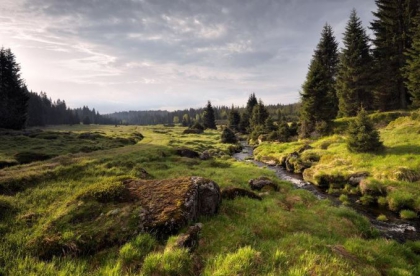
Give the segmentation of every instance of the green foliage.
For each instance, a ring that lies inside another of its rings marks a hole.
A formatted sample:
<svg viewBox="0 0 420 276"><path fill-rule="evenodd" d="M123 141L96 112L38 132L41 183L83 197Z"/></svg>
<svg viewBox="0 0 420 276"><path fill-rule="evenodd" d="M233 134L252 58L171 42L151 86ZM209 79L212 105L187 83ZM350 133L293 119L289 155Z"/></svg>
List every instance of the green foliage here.
<svg viewBox="0 0 420 276"><path fill-rule="evenodd" d="M412 104L415 107L420 107L420 77L419 79L420 71L420 14L418 14L412 26L413 39L411 48L407 49L406 54L407 58L407 62L404 68L404 75L406 79L405 82L408 90L411 96Z"/></svg>
<svg viewBox="0 0 420 276"><path fill-rule="evenodd" d="M234 144L238 142L238 140L234 132L229 128L224 128L221 135L221 142L223 143L227 143Z"/></svg>
<svg viewBox="0 0 420 276"><path fill-rule="evenodd" d="M27 105L29 98L28 92L24 82L20 75L20 67L16 60L15 56L10 49L6 49L2 47L0 50L0 122L0 128L11 129L19 129L23 128L27 117Z"/></svg>
<svg viewBox="0 0 420 276"><path fill-rule="evenodd" d="M250 119L250 123L251 129L253 129L258 126L264 126L265 123L269 116L268 112L263 103L260 99L257 105L255 105L252 111L252 114Z"/></svg>
<svg viewBox="0 0 420 276"><path fill-rule="evenodd" d="M374 91L375 108L381 111L400 109L406 109L409 102L409 96L406 88L404 84L403 67L406 63L406 58L403 53L410 49L412 42L412 34L411 27L419 6L418 1L406 1L400 0L396 1L382 0L376 0L378 10L372 14L376 17L371 24L371 29L374 35L373 44L373 50L375 74L373 78L374 84Z"/></svg>
<svg viewBox="0 0 420 276"><path fill-rule="evenodd" d="M337 78L337 92L339 103L339 116L355 116L360 107L368 110L372 109L372 96L370 90L372 59L370 55L369 43L369 39L355 10L353 10L347 24L343 39L344 47L340 56L340 63Z"/></svg>
<svg viewBox="0 0 420 276"><path fill-rule="evenodd" d="M230 112L229 111L228 123L228 127L233 130L236 131L240 131L240 125L241 117L238 111L232 106L232 108Z"/></svg>
<svg viewBox="0 0 420 276"><path fill-rule="evenodd" d="M210 101L208 101L203 114L203 125L205 129L216 129L215 117L213 108Z"/></svg>
<svg viewBox="0 0 420 276"><path fill-rule="evenodd" d="M350 123L348 131L348 137L347 146L350 152L373 152L378 151L382 148L382 144L379 139L379 134L374 127L367 115L367 113L363 108L358 114L356 120Z"/></svg>
<svg viewBox="0 0 420 276"><path fill-rule="evenodd" d="M318 44L310 64L308 73L300 95L302 104L300 111L300 121L301 127L299 132L301 137L309 137L315 130L317 124L324 122L328 125L337 114L337 106L338 102L336 97L335 84L335 80L337 71L338 59L338 44L335 39L331 26L326 24L323 29L320 41Z"/></svg>
<svg viewBox="0 0 420 276"><path fill-rule="evenodd" d="M91 120L89 116L85 116L82 121L83 124L86 125L90 125L91 124Z"/></svg>

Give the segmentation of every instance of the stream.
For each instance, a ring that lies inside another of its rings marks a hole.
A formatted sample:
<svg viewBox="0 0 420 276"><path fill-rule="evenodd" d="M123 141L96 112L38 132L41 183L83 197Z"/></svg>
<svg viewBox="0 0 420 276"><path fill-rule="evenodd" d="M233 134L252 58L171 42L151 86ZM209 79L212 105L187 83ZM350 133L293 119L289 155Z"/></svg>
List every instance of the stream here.
<svg viewBox="0 0 420 276"><path fill-rule="evenodd" d="M358 196L349 196L350 201L350 205L346 205L355 210L367 218L375 228L379 230L382 236L386 238L395 240L402 243L409 240L420 240L420 234L418 230L420 228L420 224L418 220L414 221L408 221L399 219L398 214L386 209L377 207L365 206L357 203ZM274 171L279 179L291 182L297 189L304 189L312 193L319 199L329 199L336 207L342 204L338 197L327 193L311 183L304 181L302 176L298 174L294 174L287 171L282 166L271 166L261 162L253 160L253 148L244 142L242 142L243 150L240 152L233 155L234 158L240 161L251 162L260 167L266 167L271 170ZM385 214L389 221L379 221L376 219L380 214Z"/></svg>

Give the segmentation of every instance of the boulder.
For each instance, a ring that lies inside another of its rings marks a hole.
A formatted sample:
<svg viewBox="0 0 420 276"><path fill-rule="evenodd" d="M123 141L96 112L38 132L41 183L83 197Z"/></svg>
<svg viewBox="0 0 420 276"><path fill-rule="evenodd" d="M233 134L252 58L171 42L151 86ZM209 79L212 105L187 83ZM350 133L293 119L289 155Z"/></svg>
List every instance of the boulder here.
<svg viewBox="0 0 420 276"><path fill-rule="evenodd" d="M198 158L200 157L199 153L196 152L190 149L184 148L180 148L182 149L176 149L176 154L182 157L193 158Z"/></svg>
<svg viewBox="0 0 420 276"><path fill-rule="evenodd" d="M351 175L348 180L348 183L353 186L355 187L359 185L368 175L368 173L357 173L352 175Z"/></svg>
<svg viewBox="0 0 420 276"><path fill-rule="evenodd" d="M100 250L125 243L142 232L152 233L159 238L165 238L176 233L181 229L202 216L211 216L217 213L222 199L219 187L215 182L199 177L184 177L175 179L159 180L126 180L122 182L109 183L92 186L82 192L69 202L64 202L59 215L39 227L38 231L34 231L27 245L30 251L41 259L50 259L55 256L77 256L91 254ZM191 230L190 237L185 237L182 243L189 246L194 245L194 235L198 235L195 230ZM78 234L73 236L62 236L62 228Z"/></svg>
<svg viewBox="0 0 420 276"><path fill-rule="evenodd" d="M223 199L233 200L234 199L238 197L247 197L253 199L262 200L262 198L258 195L251 191L246 190L241 188L227 188L223 190L222 190L221 194Z"/></svg>
<svg viewBox="0 0 420 276"><path fill-rule="evenodd" d="M261 191L263 188L268 187L272 188L273 190L277 191L279 190L278 185L266 177L260 177L260 178L248 180L250 181L248 183L252 191L253 190Z"/></svg>
<svg viewBox="0 0 420 276"><path fill-rule="evenodd" d="M207 160L211 159L211 156L209 152L208 151L204 151L200 156L200 159L203 160Z"/></svg>
<svg viewBox="0 0 420 276"><path fill-rule="evenodd" d="M203 226L201 223L198 223L193 226L190 226L185 234L180 235L177 239L175 245L179 248L184 248L188 249L189 252L193 252L197 247L199 243L199 235Z"/></svg>

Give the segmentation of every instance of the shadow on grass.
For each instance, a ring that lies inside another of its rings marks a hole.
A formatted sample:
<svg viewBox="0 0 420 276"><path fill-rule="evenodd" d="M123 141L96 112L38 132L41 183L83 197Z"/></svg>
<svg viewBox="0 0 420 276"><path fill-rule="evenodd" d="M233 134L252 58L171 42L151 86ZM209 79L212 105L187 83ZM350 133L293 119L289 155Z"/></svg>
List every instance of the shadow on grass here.
<svg viewBox="0 0 420 276"><path fill-rule="evenodd" d="M416 154L420 154L420 146L416 145L399 145L401 146L386 147L384 153L383 151L383 155L391 154L394 155L399 155Z"/></svg>

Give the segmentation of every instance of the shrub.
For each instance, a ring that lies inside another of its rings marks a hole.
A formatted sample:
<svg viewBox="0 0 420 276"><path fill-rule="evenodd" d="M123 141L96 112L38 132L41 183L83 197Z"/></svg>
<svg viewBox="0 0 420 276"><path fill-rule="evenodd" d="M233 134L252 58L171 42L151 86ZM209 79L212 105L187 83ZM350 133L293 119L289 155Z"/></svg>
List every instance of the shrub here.
<svg viewBox="0 0 420 276"><path fill-rule="evenodd" d="M224 143L229 143L233 144L238 142L237 138L234 133L230 128L224 128L224 129L221 135L221 142Z"/></svg>
<svg viewBox="0 0 420 276"><path fill-rule="evenodd" d="M415 219L417 218L417 213L411 210L401 210L400 213L400 217L403 219L408 219L406 220Z"/></svg>
<svg viewBox="0 0 420 276"><path fill-rule="evenodd" d="M350 152L374 152L379 150L383 147L382 143L379 139L379 133L374 129L373 125L368 116L366 111L363 108L358 114L356 119L350 122L348 129L348 135L347 146Z"/></svg>
<svg viewBox="0 0 420 276"><path fill-rule="evenodd" d="M205 129L203 125L198 122L195 122L191 127L191 129L195 129L204 131L204 129Z"/></svg>

